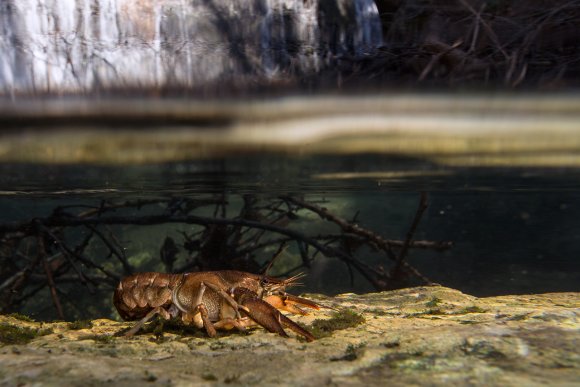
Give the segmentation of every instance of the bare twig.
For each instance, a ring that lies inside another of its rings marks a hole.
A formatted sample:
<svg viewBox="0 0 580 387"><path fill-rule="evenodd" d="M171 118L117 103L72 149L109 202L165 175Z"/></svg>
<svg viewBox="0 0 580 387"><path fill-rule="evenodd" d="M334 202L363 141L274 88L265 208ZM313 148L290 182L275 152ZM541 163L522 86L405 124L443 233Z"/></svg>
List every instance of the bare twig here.
<svg viewBox="0 0 580 387"><path fill-rule="evenodd" d="M430 250L439 251L444 251L450 249L454 244L450 241L440 241L418 240L412 240L408 247L410 248ZM363 243L366 239L361 236L352 234L330 234L326 235L319 235L314 238L320 240L337 240L342 238L346 235L352 239L358 239L359 242ZM387 239L388 243L394 248L400 248L404 245L405 241L401 240L397 240Z"/></svg>
<svg viewBox="0 0 580 387"><path fill-rule="evenodd" d="M431 40L425 43L426 48L436 52L432 57L430 61L421 73L418 79L420 82L424 80L432 70L435 65L444 57L447 56L451 59L455 66L462 65L469 59L467 55L461 51L456 49L463 44L462 40L456 41L453 45L449 46L443 43L433 40Z"/></svg>
<svg viewBox="0 0 580 387"><path fill-rule="evenodd" d="M427 192L421 192L419 204L413 220L411 225L407 233L405 241L397 257L396 263L391 273L391 278L396 278L397 274L400 270L403 262L407 255L408 250L412 240L413 236L418 225L424 212L428 208L427 196Z"/></svg>
<svg viewBox="0 0 580 387"><path fill-rule="evenodd" d="M265 267L261 272L265 275L267 274L273 265L274 261L286 250L288 246L286 242L282 242L277 250L269 261Z"/></svg>
<svg viewBox="0 0 580 387"><path fill-rule="evenodd" d="M466 0L459 0L463 6L469 10L477 19L481 24L489 37L494 43L498 49L507 60L510 57L504 49L495 32L491 26L484 20L481 17L480 13L475 10Z"/></svg>
<svg viewBox="0 0 580 387"><path fill-rule="evenodd" d="M37 238L37 243L38 253L43 263L44 270L52 299L59 319L64 320L64 315L60 300L58 296L56 287L50 267L47 259L45 250L44 245L43 236L39 234Z"/></svg>
<svg viewBox="0 0 580 387"><path fill-rule="evenodd" d="M61 240L45 226L41 226L44 230L53 240L65 255L69 254L68 255L75 258L90 267L96 268L98 270L109 277L119 281L120 277L99 265L95 263L90 259L86 258L80 253L76 252L72 250ZM38 219L34 219L38 224L43 223Z"/></svg>
<svg viewBox="0 0 580 387"><path fill-rule="evenodd" d="M419 223L424 212L428 208L427 196L427 192L421 192L420 197L419 205L416 212L415 216L409 229L407 233L406 238L397 258L397 266L399 266L405 258L407 254L410 245L415 231Z"/></svg>
<svg viewBox="0 0 580 387"><path fill-rule="evenodd" d="M283 196L284 199L301 207L306 208L316 213L322 218L333 222L340 226L343 231L361 236L367 239L386 252L388 257L392 260L397 261L397 259L392 250L392 246L390 242L372 231L365 229L355 224L352 224L341 218L331 213L327 210L318 206L290 196ZM406 262L402 261L398 264L411 274L417 277L427 284L431 284L432 282L415 268ZM367 273L370 268L363 265L358 261L350 257L347 261L352 262L355 267L362 270Z"/></svg>
<svg viewBox="0 0 580 387"><path fill-rule="evenodd" d="M121 263L125 274L128 275L132 274L134 270L133 269L127 260L126 256L125 256L124 252L118 250L97 228L92 225L86 225L87 229L88 228L101 239L102 242L108 247L110 251Z"/></svg>
<svg viewBox="0 0 580 387"><path fill-rule="evenodd" d="M361 236L373 242L380 248L384 250L391 250L392 247L390 242L373 232L365 229L355 224L353 224L331 213L325 208L318 206L290 196L284 196L283 199L300 207L305 208L319 215L322 219L330 221L338 225L344 233L350 233Z"/></svg>

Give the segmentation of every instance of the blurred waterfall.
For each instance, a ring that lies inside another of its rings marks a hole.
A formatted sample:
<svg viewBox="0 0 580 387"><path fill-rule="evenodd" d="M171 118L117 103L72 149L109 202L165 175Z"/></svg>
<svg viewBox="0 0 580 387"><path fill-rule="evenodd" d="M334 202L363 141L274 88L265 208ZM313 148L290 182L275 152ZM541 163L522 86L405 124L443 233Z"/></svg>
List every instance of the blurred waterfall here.
<svg viewBox="0 0 580 387"><path fill-rule="evenodd" d="M0 5L0 95L13 94L88 92L97 89L119 89L169 87L188 88L201 87L221 82L287 79L291 75L311 74L320 70L338 55L360 56L381 44L380 21L374 0L72 0L1 0Z"/></svg>

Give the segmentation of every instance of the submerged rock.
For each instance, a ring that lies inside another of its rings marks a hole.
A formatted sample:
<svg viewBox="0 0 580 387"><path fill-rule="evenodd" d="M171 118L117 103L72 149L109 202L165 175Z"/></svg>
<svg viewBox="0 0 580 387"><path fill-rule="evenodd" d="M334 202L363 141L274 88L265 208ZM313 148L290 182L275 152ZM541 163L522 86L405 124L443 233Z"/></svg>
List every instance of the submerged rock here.
<svg viewBox="0 0 580 387"><path fill-rule="evenodd" d="M443 287L421 287L394 291L361 295L347 294L335 297L311 296L315 300L334 309L327 309L308 316L291 318L307 326L326 327L329 334L312 343L306 343L293 336L289 340L256 328L246 335L233 332L211 339L198 332L183 334L175 330L157 330L130 338L114 336L132 324L102 319L75 324L63 322L39 323L0 315L0 328L8 326L39 333L36 337L29 337L26 344L0 343L0 385L14 385L38 383L55 384L65 381L70 385L98 385L112 382L123 385L147 382L169 385L185 385L195 383L244 385L258 383L268 385L384 385L386 381L390 386L423 385L525 386L538 385L575 385L580 375L580 293L567 293L477 298ZM330 320L321 325L321 319Z"/></svg>
<svg viewBox="0 0 580 387"><path fill-rule="evenodd" d="M220 0L166 0L162 1L140 0L88 0L66 1L38 0L7 0L0 3L0 94L86 92L96 89L119 89L198 88L219 82L249 82L287 79L290 75L317 72L332 56L344 54L361 55L382 43L379 15L373 0L250 0L242 1Z"/></svg>

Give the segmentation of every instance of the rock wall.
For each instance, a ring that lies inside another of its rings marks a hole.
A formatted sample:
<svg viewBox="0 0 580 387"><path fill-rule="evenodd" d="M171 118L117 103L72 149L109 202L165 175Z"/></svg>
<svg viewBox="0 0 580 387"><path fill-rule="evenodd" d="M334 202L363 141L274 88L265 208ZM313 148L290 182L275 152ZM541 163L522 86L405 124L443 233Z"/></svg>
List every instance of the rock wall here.
<svg viewBox="0 0 580 387"><path fill-rule="evenodd" d="M361 55L381 43L380 20L373 0L140 0L4 0L0 4L0 93L83 92L100 89L175 87L190 88L217 82L263 79L282 79L294 74L312 73L322 69L334 55Z"/></svg>

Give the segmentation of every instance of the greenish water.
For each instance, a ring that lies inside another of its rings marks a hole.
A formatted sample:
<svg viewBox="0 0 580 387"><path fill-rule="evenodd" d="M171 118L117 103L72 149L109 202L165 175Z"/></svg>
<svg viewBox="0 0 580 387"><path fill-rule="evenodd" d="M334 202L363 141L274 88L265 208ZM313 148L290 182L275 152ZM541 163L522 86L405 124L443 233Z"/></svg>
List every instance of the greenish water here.
<svg viewBox="0 0 580 387"><path fill-rule="evenodd" d="M184 119L180 114L188 110L182 103L147 113L147 109L123 116L121 109L93 122L103 104L72 115L70 105L52 110L2 110L3 135L0 139L0 260L0 287L5 301L16 274L25 272L38 255L35 217L48 224L51 216L62 218L105 206L138 201L149 204L120 207L101 216L128 217L179 215L184 203L199 201L222 201L192 210L191 214L213 218L261 220L242 211L248 199L266 207L288 194L316 205L387 239L404 241L416 211L421 191L427 193L429 204L414 233L412 240L451 241L454 245L445 251L411 248L405 261L433 282L477 296L568 291L579 291L580 277L580 168L579 126L576 98L561 104L541 104L537 111L531 107L538 99L511 101L507 107L493 99L467 102L452 98L444 102L420 98L418 104L395 112L391 102L406 106L401 100L373 100L353 107L346 103L338 107L325 101L312 101L320 110L280 102L280 116L261 105L224 105L213 112L201 108ZM73 270L55 239L64 240L75 249L91 231L86 225L51 228L56 234L43 241L54 275L55 289L67 319L114 316L111 303L114 279L127 273L121 261L99 237L92 238L82 254L112 275L108 277L87 262L77 261ZM184 234L202 240L204 227L178 222L135 224L96 225L135 271L166 271L159 252L168 236L176 242L178 252L172 269L186 269L198 252L187 250ZM377 287L338 258L310 251L309 267L297 268L307 274L294 293L311 292L330 294L374 291ZM14 291L8 311L19 311L41 319L58 319L46 277L46 269L37 264L27 276L26 285ZM280 226L311 236L340 233L337 226L304 209L282 220ZM354 247L352 256L372 268L389 271L394 262L368 246ZM290 243L272 267L271 274L285 273L301 264L301 244ZM411 125L408 131L390 120L395 115L435 120L426 132ZM253 251L251 259L262 266L271 258L279 245ZM27 237L18 239L14 222L28 223ZM498 130L486 130L479 122L503 123ZM328 119L338 109L348 113L343 120ZM412 276L404 280L405 287L424 283ZM82 286L79 273L96 280ZM337 130L335 122L350 122ZM478 101L491 110L479 110ZM266 232L264 239L280 237ZM251 106L255 113L242 109ZM445 129L450 121L456 126Z"/></svg>
<svg viewBox="0 0 580 387"><path fill-rule="evenodd" d="M502 294L577 291L580 280L580 230L577 221L580 215L580 189L577 171L562 169L443 169L396 159L368 157L305 159L275 158L263 163L264 159L224 160L133 167L47 166L30 165L6 166L1 179L0 210L3 222L21 221L50 216L55 207L71 205L99 206L103 201L114 202L176 198L196 199L223 196L229 203L227 217L237 217L243 195L252 195L263 201L273 200L280 195L293 194L319 204L345 219L351 219L357 214L358 224L386 238L404 239L416 209L420 191L428 192L429 206L417 229L414 240L453 241L453 247L445 252L412 249L406 260L434 282L480 296ZM185 264L189 256L180 245L183 241L181 232L191 230L193 226L173 224L147 226L131 225L106 227L103 231L113 233L135 270L165 270L159 259L159 251L166 236L171 236L180 248L175 268ZM356 272L352 281L346 265L335 258L328 258L319 253L306 271L305 285L294 292L316 292L330 294L374 291L373 286ZM74 273L70 272L57 281L62 301L69 308L66 316L84 318L110 314L112 285L97 286L90 295L89 289L74 283ZM48 289L44 288L18 310L39 318L55 318ZM292 227L315 234L334 231L336 227L318 221L317 215L303 214ZM118 274L123 274L119 263L97 242L86 254ZM354 173L365 165L381 166L383 178L329 178L337 171ZM298 248L292 244L276 264L274 275L296 265L299 255ZM356 256L368 265L388 267L389 262L383 255L362 248ZM4 256L21 268L26 258ZM96 275L93 268L78 264L86 275ZM150 209L128 211L133 215L157 211ZM271 256L272 249L263 253L263 260ZM40 270L36 286L42 284ZM4 281L11 273L3 273ZM128 213L119 210L115 215ZM408 285L421 283L413 280ZM391 175L385 172L391 166Z"/></svg>

